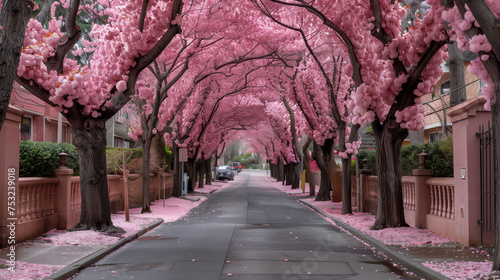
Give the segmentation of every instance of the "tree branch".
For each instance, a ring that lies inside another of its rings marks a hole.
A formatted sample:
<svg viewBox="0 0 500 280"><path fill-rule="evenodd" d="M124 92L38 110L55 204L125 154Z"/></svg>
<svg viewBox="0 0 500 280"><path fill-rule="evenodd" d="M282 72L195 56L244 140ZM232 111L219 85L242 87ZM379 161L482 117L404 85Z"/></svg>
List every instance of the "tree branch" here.
<svg viewBox="0 0 500 280"><path fill-rule="evenodd" d="M146 17L148 5L149 4L149 0L143 0L143 2L140 15L138 27L138 30L142 32L144 28L145 17Z"/></svg>
<svg viewBox="0 0 500 280"><path fill-rule="evenodd" d="M175 25L171 25L165 33L151 50L146 55L135 58L136 65L130 69L129 77L126 90L118 93L112 97L110 101L113 105L112 107L103 112L102 116L108 119L118 112L131 98L131 96L135 94L135 84L141 71L153 62L163 51L167 47L177 34L180 34L182 28L176 24ZM174 0L172 12L172 20L182 12L182 0Z"/></svg>
<svg viewBox="0 0 500 280"><path fill-rule="evenodd" d="M484 1L480 1L476 0L473 1L469 0L456 0L454 1L464 3L468 6L474 17L479 24L481 28L488 40L493 50L497 55L500 59L500 23L499 19L494 16L489 8Z"/></svg>

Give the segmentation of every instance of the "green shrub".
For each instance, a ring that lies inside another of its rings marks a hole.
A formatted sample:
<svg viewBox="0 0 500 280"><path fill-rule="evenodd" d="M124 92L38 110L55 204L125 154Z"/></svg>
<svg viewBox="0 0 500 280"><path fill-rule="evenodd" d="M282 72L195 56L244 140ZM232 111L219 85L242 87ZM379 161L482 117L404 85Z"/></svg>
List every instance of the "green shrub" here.
<svg viewBox="0 0 500 280"><path fill-rule="evenodd" d="M426 168L432 169L432 176L437 177L454 177L453 152L453 143L451 139L450 140L438 141L433 144L430 148L429 152L425 151L430 155L427 156L426 163Z"/></svg>
<svg viewBox="0 0 500 280"><path fill-rule="evenodd" d="M245 165L249 165L256 164L257 163L256 159L253 157L248 157L244 159L242 159L241 164L243 165L247 164Z"/></svg>
<svg viewBox="0 0 500 280"><path fill-rule="evenodd" d="M420 166L418 154L422 153L423 150L427 151L429 150L427 146L428 145L409 145L407 146L403 146L401 150L401 165L402 175L405 176L411 176L414 169L416 169Z"/></svg>
<svg viewBox="0 0 500 280"><path fill-rule="evenodd" d="M410 145L402 147L401 152L401 170L403 176L411 176L414 169L418 169L420 165L418 155L424 151L427 155L424 167L431 170L433 177L453 177L453 143L451 139L439 141L433 143L429 143L421 145ZM367 159L367 165L365 168L370 169L375 176L377 173L375 150L361 150L358 155L359 160Z"/></svg>
<svg viewBox="0 0 500 280"><path fill-rule="evenodd" d="M165 146L166 156L165 161L167 165L166 171L172 170L173 168L173 156L172 152L168 146Z"/></svg>
<svg viewBox="0 0 500 280"><path fill-rule="evenodd" d="M261 165L257 164L253 164L251 165L250 165L249 169L260 169L261 167Z"/></svg>
<svg viewBox="0 0 500 280"><path fill-rule="evenodd" d="M124 148L110 147L106 147L107 174L115 174L119 170L121 170L123 163L123 156L125 152L125 158L127 164L132 160L138 158L142 158L142 148Z"/></svg>
<svg viewBox="0 0 500 280"><path fill-rule="evenodd" d="M243 157L241 156L235 156L233 160L233 162L242 162Z"/></svg>
<svg viewBox="0 0 500 280"><path fill-rule="evenodd" d="M61 164L59 157L59 153L64 152L68 154L68 158L65 166L74 170L74 175L79 175L79 164L78 153L74 145L63 143L35 142L31 141L20 141L19 171L20 177L48 177L52 175L55 169L59 168Z"/></svg>

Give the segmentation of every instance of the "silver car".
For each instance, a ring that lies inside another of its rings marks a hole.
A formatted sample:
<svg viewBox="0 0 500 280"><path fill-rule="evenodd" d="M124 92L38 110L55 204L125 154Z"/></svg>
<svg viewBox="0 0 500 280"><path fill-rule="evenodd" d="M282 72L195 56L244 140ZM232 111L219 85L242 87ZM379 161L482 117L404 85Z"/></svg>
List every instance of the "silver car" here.
<svg viewBox="0 0 500 280"><path fill-rule="evenodd" d="M215 177L216 180L223 180L225 179L230 180L234 180L234 176L233 169L231 166L222 165L224 166L219 166L216 168Z"/></svg>

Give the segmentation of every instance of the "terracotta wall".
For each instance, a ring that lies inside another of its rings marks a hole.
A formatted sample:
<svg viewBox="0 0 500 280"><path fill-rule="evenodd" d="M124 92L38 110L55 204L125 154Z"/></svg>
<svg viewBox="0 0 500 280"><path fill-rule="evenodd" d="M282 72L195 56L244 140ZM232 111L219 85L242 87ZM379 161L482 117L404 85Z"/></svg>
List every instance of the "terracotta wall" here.
<svg viewBox="0 0 500 280"><path fill-rule="evenodd" d="M11 234L12 227L8 227L12 223L17 224L17 209L19 182L19 146L20 132L19 128L23 113L21 110L9 105L5 121L0 132L0 218L0 247L5 247L9 245L8 241ZM9 210L9 201L11 205Z"/></svg>
<svg viewBox="0 0 500 280"><path fill-rule="evenodd" d="M81 210L81 202L79 177L73 175L73 170L63 167L56 170L53 178L34 177L20 178L18 181L18 185L16 233L16 243L22 242L29 239L35 238L54 228L63 229L71 228L79 222ZM110 200L111 212L124 211L124 181L122 175L108 175L108 184ZM160 182L159 177L151 173L150 190L150 197L151 201L160 199ZM166 197L172 196L172 180L164 180ZM142 181L139 175L130 175L133 177L139 177L136 181L135 186L128 188L134 193L139 185L142 193ZM9 233L9 229L4 226L9 221L3 218L3 236L8 237ZM129 208L142 207L142 194L140 203L137 202ZM8 240L4 238L3 239L1 248L8 246ZM172 174L163 174L168 178ZM0 212L4 217L6 213ZM3 205L7 205L6 201Z"/></svg>

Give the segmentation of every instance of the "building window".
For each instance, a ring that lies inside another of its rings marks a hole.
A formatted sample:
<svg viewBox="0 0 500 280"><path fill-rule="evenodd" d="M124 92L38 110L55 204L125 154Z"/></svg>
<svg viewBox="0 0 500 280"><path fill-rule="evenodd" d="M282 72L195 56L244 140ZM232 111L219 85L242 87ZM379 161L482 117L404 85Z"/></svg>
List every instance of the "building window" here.
<svg viewBox="0 0 500 280"><path fill-rule="evenodd" d="M124 143L123 139L119 138L115 138L114 145L115 143L114 147L123 147L123 141Z"/></svg>
<svg viewBox="0 0 500 280"><path fill-rule="evenodd" d="M433 132L429 133L429 141L432 143L436 142L436 141L444 139L443 138L443 133L441 132Z"/></svg>
<svg viewBox="0 0 500 280"><path fill-rule="evenodd" d="M70 143L70 139L68 139L68 126L65 124L63 124L62 127L62 142L65 143Z"/></svg>
<svg viewBox="0 0 500 280"><path fill-rule="evenodd" d="M449 80L441 84L440 89L440 95L445 94L450 92L450 82Z"/></svg>
<svg viewBox="0 0 500 280"><path fill-rule="evenodd" d="M122 111L122 109L121 109L116 113L115 118L115 120L120 123L123 123L125 120L125 115Z"/></svg>
<svg viewBox="0 0 500 280"><path fill-rule="evenodd" d="M482 81L484 80L479 79L479 81L478 86L479 84L478 96L481 95L482 95L482 88L486 86L487 85L486 82Z"/></svg>
<svg viewBox="0 0 500 280"><path fill-rule="evenodd" d="M32 139L33 119L30 117L22 117L21 128L21 140L32 140Z"/></svg>

